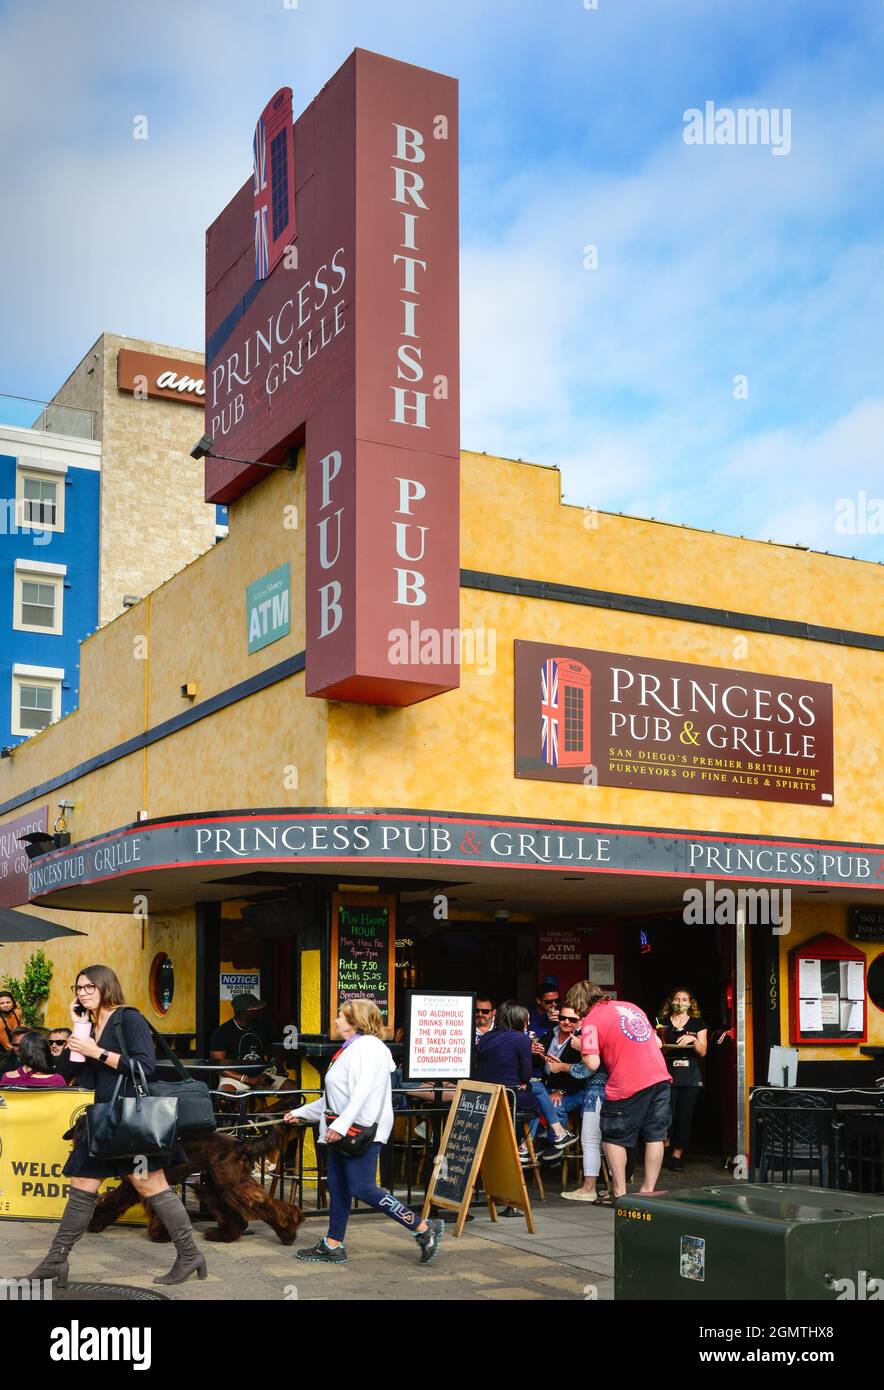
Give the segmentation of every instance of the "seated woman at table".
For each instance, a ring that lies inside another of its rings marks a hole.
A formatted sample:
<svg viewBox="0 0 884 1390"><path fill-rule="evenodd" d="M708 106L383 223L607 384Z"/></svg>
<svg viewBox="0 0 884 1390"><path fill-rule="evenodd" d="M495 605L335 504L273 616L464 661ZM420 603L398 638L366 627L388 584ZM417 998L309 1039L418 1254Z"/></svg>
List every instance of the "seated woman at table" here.
<svg viewBox="0 0 884 1390"><path fill-rule="evenodd" d="M578 1141L557 1118L552 1100L542 1085L533 1086L532 1045L528 1033L529 1011L516 1001L507 1000L497 1008L494 1028L481 1037L475 1047L474 1079L485 1083L498 1083L515 1092L515 1120L517 1125L524 1121L533 1124L540 1116L546 1121L548 1146L557 1152ZM528 1161L524 1146L519 1149L522 1160Z"/></svg>
<svg viewBox="0 0 884 1390"><path fill-rule="evenodd" d="M43 1036L36 1032L32 1031L23 1035L18 1044L18 1067L5 1073L0 1081L0 1085L33 1088L66 1087L65 1078L53 1069L53 1062L48 1042Z"/></svg>

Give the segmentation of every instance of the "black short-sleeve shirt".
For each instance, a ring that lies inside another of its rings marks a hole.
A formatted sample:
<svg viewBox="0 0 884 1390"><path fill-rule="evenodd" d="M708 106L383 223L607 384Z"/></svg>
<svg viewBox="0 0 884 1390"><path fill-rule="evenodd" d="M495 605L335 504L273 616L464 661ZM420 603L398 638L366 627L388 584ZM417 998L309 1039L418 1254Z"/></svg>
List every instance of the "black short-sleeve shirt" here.
<svg viewBox="0 0 884 1390"><path fill-rule="evenodd" d="M234 1017L212 1032L209 1047L210 1053L222 1052L225 1058L230 1058L243 1063L264 1061L267 1056L267 1040L265 1031L261 1023L256 1026L250 1023L244 1029L238 1025Z"/></svg>
<svg viewBox="0 0 884 1390"><path fill-rule="evenodd" d="M680 1053L666 1052L665 1059L673 1079L673 1086L703 1086L702 1071L699 1058L693 1048L683 1048ZM709 1026L702 1018L689 1018L683 1028L677 1028L670 1019L658 1030L663 1043L674 1044L683 1036L687 1034L697 1035Z"/></svg>

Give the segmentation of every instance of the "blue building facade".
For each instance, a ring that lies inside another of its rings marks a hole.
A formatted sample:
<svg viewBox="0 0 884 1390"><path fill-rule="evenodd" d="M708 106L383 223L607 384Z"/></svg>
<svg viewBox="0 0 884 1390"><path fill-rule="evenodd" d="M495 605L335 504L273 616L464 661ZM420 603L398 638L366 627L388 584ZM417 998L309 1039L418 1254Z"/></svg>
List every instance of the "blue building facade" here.
<svg viewBox="0 0 884 1390"><path fill-rule="evenodd" d="M79 705L79 643L98 626L101 476L99 444L34 430L0 426L0 705L0 747L12 747Z"/></svg>

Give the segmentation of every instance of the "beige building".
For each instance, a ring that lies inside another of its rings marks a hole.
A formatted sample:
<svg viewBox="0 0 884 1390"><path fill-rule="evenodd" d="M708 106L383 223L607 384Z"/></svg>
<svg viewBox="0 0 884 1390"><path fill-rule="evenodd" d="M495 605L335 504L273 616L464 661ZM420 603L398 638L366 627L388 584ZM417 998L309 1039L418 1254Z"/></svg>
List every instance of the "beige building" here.
<svg viewBox="0 0 884 1390"><path fill-rule="evenodd" d="M99 624L104 625L124 609L124 599L143 598L213 544L219 535L215 505L204 503L203 465L190 458L190 450L203 433L202 378L204 356L198 352L105 332L94 343L53 398L52 404L76 407L94 412L94 438L101 441L101 486ZM194 364L188 382L187 365Z"/></svg>

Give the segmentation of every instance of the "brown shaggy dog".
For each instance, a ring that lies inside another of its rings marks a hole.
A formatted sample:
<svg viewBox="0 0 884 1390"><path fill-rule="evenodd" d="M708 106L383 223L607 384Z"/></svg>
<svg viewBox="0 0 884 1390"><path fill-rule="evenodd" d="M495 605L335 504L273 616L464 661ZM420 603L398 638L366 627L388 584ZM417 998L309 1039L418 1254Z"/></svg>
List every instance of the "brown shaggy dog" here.
<svg viewBox="0 0 884 1390"><path fill-rule="evenodd" d="M170 1168L167 1175L171 1187L193 1173L202 1173L200 1195L217 1224L204 1232L204 1239L229 1243L238 1240L250 1220L265 1220L285 1246L293 1243L304 1217L298 1206L271 1198L261 1185L250 1176L254 1164L262 1158L273 1158L282 1154L296 1126L280 1122L252 1138L236 1139L220 1131L185 1141L189 1162ZM102 1232L140 1199L129 1179L124 1179L119 1185L99 1196L89 1228L91 1232ZM168 1232L149 1208L148 1237L155 1242L169 1241Z"/></svg>

